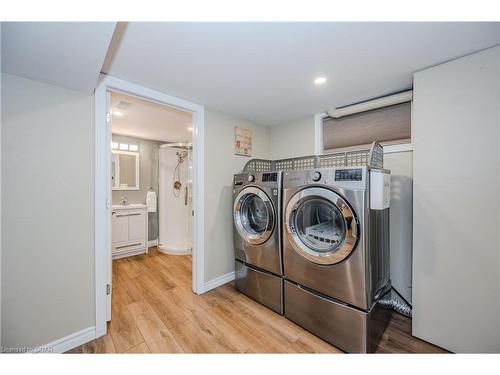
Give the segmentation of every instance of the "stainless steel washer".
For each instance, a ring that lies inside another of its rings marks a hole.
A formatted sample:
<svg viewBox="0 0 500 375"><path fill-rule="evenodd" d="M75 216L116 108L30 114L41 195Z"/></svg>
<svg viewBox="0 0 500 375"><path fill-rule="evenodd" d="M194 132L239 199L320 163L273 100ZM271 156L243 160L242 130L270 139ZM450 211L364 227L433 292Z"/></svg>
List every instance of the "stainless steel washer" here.
<svg viewBox="0 0 500 375"><path fill-rule="evenodd" d="M233 218L234 225L233 234L235 254L235 283L238 290L266 306L283 315L283 271L281 251L281 191L282 175L280 171L264 173L245 173L235 175L233 183Z"/></svg>
<svg viewBox="0 0 500 375"><path fill-rule="evenodd" d="M351 352L363 352L370 351L378 337L371 324L373 315L377 317L377 328L385 325L387 316L374 309L379 298L390 289L389 266L389 208L384 206L374 209L371 205L370 176L376 173L388 174L390 171L360 166L284 172L283 179L283 216L284 238L283 242L284 276L287 281L284 296L286 317L342 349ZM376 181L389 181L377 177Z"/></svg>

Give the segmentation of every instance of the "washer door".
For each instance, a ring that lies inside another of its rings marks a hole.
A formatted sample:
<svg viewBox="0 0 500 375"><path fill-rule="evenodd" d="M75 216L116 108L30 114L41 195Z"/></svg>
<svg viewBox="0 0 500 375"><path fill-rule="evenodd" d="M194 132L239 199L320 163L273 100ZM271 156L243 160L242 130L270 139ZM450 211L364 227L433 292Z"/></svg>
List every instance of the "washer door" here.
<svg viewBox="0 0 500 375"><path fill-rule="evenodd" d="M234 220L235 225L240 236L247 242L254 245L258 245L264 243L272 234L275 223L275 211L271 201L264 191L256 187L245 187L236 197L233 208Z"/></svg>
<svg viewBox="0 0 500 375"><path fill-rule="evenodd" d="M314 263L322 265L330 265L340 262L349 256L355 247L358 233L357 221L354 212L343 198L335 192L325 188L311 187L300 191L291 198L287 205L285 213L285 226L288 239L296 253Z"/></svg>

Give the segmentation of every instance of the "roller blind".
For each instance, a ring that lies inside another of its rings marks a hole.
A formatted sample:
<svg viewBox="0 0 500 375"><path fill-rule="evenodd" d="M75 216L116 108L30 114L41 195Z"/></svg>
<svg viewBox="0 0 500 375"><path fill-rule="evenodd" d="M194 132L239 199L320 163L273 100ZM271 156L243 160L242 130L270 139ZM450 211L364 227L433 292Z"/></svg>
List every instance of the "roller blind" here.
<svg viewBox="0 0 500 375"><path fill-rule="evenodd" d="M354 147L355 146L368 145L374 141L378 141L382 143L402 143L411 140L411 102L404 103L372 110L339 118L326 118L323 123L323 145L325 150Z"/></svg>

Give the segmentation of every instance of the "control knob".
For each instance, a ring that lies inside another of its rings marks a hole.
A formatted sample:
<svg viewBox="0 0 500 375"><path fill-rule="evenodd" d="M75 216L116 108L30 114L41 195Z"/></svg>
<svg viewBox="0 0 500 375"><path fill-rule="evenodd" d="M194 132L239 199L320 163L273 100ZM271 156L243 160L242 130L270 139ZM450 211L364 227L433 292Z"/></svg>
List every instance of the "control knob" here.
<svg viewBox="0 0 500 375"><path fill-rule="evenodd" d="M321 173L317 171L313 172L311 177L314 182L315 180L315 182L320 180L321 178Z"/></svg>
<svg viewBox="0 0 500 375"><path fill-rule="evenodd" d="M248 182L253 182L255 179L256 178L252 175L248 175L248 179L247 177Z"/></svg>

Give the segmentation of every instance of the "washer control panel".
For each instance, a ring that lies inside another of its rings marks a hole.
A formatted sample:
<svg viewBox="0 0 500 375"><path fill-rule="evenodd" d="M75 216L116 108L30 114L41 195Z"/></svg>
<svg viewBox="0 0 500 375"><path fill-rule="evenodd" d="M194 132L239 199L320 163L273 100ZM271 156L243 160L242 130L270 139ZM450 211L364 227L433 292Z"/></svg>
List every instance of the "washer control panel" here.
<svg viewBox="0 0 500 375"><path fill-rule="evenodd" d="M339 169L335 170L335 178L334 176L335 181L362 181L363 174L363 170L360 168L355 168L351 169Z"/></svg>
<svg viewBox="0 0 500 375"><path fill-rule="evenodd" d="M255 172L235 174L233 178L233 186L238 186L255 185L274 188L273 187L277 186L281 187L282 173L281 171L273 171L271 172Z"/></svg>
<svg viewBox="0 0 500 375"><path fill-rule="evenodd" d="M262 182L276 182L277 180L278 175L275 171L274 173L263 173L262 176Z"/></svg>

